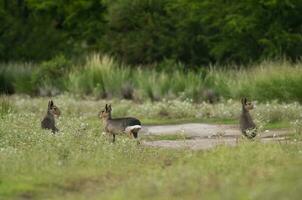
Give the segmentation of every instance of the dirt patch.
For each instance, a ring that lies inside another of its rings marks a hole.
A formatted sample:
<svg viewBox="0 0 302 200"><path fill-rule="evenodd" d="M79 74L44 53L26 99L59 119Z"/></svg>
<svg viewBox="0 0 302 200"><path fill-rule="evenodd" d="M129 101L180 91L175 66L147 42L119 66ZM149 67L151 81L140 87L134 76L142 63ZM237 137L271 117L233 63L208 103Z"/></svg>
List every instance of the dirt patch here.
<svg viewBox="0 0 302 200"><path fill-rule="evenodd" d="M181 134L185 136L188 136L193 139L173 140L143 141L142 144L149 146L171 148L185 148L197 150L200 149L209 149L214 147L218 145L222 145L235 146L242 137L241 133L238 126L232 125L215 125L211 124L191 123L186 124L174 125L150 126L146 126L141 130L140 134L145 135L166 135ZM255 139L264 142L273 142L285 140L288 130L269 130L259 134Z"/></svg>

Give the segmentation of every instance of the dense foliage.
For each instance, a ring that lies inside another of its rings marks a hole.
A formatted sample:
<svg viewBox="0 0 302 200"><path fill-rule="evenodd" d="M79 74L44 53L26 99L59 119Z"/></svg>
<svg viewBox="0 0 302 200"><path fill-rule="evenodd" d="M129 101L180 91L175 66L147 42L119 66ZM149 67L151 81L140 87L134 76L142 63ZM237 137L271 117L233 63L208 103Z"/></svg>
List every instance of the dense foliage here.
<svg viewBox="0 0 302 200"><path fill-rule="evenodd" d="M243 63L260 60L266 58L274 58L281 55L293 59L299 58L302 54L302 17L300 13L302 6L302 0L251 0L243 1L215 0L118 0L114 1L102 0L75 0L71 1L37 0L0 0L0 60L6 61L13 60L39 61L51 58L62 53L71 56L91 51L98 51L114 55L124 62L132 64L144 64L157 63L167 59L180 61L188 66L199 66L213 62L227 63L232 62Z"/></svg>

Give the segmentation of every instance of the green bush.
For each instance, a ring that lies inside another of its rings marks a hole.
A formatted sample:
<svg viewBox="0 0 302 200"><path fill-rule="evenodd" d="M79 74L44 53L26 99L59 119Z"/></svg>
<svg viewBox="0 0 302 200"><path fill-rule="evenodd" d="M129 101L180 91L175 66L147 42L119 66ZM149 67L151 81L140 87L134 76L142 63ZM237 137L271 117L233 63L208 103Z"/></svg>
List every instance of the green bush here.
<svg viewBox="0 0 302 200"><path fill-rule="evenodd" d="M1 95L0 100L0 117L2 117L12 111L13 106L11 104L8 99L9 98L2 97Z"/></svg>
<svg viewBox="0 0 302 200"><path fill-rule="evenodd" d="M7 69L2 66L1 65L0 72L0 93L5 94L11 94L15 92L15 89L13 85L14 78L12 74L7 72Z"/></svg>
<svg viewBox="0 0 302 200"><path fill-rule="evenodd" d="M132 80L129 78L131 69L127 68L118 67L118 64L111 57L105 56L101 57L100 55L94 54L88 58L86 64L82 67L76 70L69 74L67 86L68 91L76 94L85 95L93 95L99 97L113 97L111 96L121 97L121 91L123 84L125 84L127 80Z"/></svg>
<svg viewBox="0 0 302 200"><path fill-rule="evenodd" d="M52 95L56 94L65 90L65 78L69 72L71 68L72 64L70 60L66 59L64 55L59 55L48 61L42 62L40 66L36 68L35 69L32 76L32 84L36 86L37 88L36 93L42 95Z"/></svg>
<svg viewBox="0 0 302 200"><path fill-rule="evenodd" d="M233 82L232 86L236 91L234 97L238 96L242 96L246 95L251 97L260 101L269 101L274 99L278 100L282 102L290 102L295 101L302 102L302 76L301 63L293 64L285 61L279 62L264 62L258 66L249 70L243 71L240 74L237 81Z"/></svg>
<svg viewBox="0 0 302 200"><path fill-rule="evenodd" d="M33 84L31 83L32 71L34 69L34 65L30 63L7 63L9 64L2 63L0 67L0 93L8 94L19 93L32 94L33 90L35 89Z"/></svg>
<svg viewBox="0 0 302 200"><path fill-rule="evenodd" d="M35 86L32 82L32 68L26 67L22 67L24 68L19 68L18 77L17 75L14 81L14 85L15 91L17 93L29 94L33 94L33 93L36 89L36 84Z"/></svg>

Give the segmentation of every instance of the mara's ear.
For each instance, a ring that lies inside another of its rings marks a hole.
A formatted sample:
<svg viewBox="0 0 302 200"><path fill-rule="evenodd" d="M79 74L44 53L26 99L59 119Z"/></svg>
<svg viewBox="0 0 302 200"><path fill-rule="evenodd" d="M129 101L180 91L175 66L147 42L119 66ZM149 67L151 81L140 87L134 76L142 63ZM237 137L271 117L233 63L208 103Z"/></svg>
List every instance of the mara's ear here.
<svg viewBox="0 0 302 200"><path fill-rule="evenodd" d="M107 103L105 106L105 110L107 113L108 108Z"/></svg>
<svg viewBox="0 0 302 200"><path fill-rule="evenodd" d="M112 111L111 104L109 104L108 109L109 113L110 112Z"/></svg>
<svg viewBox="0 0 302 200"><path fill-rule="evenodd" d="M51 99L48 104L48 108L52 108L54 105L53 101Z"/></svg>
<svg viewBox="0 0 302 200"><path fill-rule="evenodd" d="M246 105L247 99L246 97L243 97L241 100L242 105Z"/></svg>

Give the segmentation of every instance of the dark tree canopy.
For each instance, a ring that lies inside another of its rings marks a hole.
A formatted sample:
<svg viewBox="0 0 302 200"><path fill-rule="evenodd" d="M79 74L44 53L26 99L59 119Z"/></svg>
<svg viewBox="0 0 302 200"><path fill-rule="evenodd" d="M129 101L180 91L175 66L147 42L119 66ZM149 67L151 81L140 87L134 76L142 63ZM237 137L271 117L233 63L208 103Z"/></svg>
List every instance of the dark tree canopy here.
<svg viewBox="0 0 302 200"><path fill-rule="evenodd" d="M236 0L136 0L42 0L0 0L0 61L39 61L51 58L59 54L74 56L87 53L91 51L97 51L112 55L124 62L130 64L145 64L156 63L169 59L182 62L190 66L199 66L213 62L226 63L232 62L239 63L244 63L282 56L295 60L300 58L302 54L302 0L248 0L244 1Z"/></svg>

